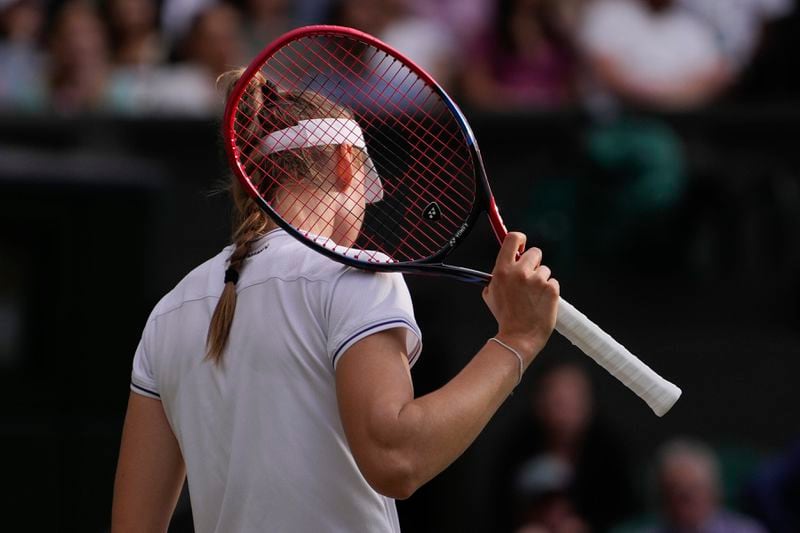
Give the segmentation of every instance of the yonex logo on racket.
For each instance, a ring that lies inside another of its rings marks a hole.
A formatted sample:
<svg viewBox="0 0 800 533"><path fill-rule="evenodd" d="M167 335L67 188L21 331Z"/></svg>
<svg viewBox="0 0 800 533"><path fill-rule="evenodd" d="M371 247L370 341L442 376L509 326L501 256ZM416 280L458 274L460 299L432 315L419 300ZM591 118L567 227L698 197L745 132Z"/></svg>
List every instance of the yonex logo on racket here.
<svg viewBox="0 0 800 533"><path fill-rule="evenodd" d="M441 209L436 202L430 202L425 208L423 212L423 217L428 220L433 221L437 221L441 219L442 214Z"/></svg>

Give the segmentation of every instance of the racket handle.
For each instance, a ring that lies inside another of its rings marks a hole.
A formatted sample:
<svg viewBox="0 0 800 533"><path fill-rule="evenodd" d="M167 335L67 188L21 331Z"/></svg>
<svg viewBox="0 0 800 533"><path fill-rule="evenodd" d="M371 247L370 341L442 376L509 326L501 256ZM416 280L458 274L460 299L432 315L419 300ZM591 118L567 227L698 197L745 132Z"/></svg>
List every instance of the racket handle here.
<svg viewBox="0 0 800 533"><path fill-rule="evenodd" d="M672 383L664 379L565 300L560 299L556 325L556 330L646 402L659 417L668 412L681 395L682 390Z"/></svg>

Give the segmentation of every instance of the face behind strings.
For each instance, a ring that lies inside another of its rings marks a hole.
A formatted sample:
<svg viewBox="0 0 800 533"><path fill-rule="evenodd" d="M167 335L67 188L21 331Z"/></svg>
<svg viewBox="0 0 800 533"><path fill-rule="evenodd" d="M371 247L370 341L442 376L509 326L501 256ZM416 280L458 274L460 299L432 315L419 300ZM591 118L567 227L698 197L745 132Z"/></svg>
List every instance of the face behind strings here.
<svg viewBox="0 0 800 533"><path fill-rule="evenodd" d="M242 167L250 187L264 200L275 214L304 234L325 238L344 246L354 245L360 233L366 204L380 199L382 192L380 181L367 151L363 133L349 110L312 91L279 91L261 76L255 76L238 104L235 123L237 143L241 156ZM252 209L252 205L244 204L244 210Z"/></svg>

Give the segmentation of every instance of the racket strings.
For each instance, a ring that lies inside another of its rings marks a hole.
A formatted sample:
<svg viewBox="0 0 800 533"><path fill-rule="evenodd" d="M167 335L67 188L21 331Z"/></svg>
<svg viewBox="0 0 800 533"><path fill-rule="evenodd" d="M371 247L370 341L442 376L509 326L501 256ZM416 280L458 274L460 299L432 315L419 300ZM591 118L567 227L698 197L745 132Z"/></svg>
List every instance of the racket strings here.
<svg viewBox="0 0 800 533"><path fill-rule="evenodd" d="M413 261L430 257L442 249L471 213L475 199L474 164L461 131L451 111L432 88L403 62L372 45L364 45L350 38L326 36L300 39L281 49L267 60L262 69L265 79L275 80L277 86L305 94L319 93L340 106L353 111L364 132L369 152L382 172L383 199L367 208L355 248L368 248L385 253L396 261ZM272 190L289 192L288 181L301 182L282 159L259 156L263 150L260 139L269 133L297 124L296 118L289 124L272 121L266 102L259 105L258 99L241 98L235 117L236 129L249 132L257 122L263 130L260 135L237 135L243 166L258 192L269 202ZM306 204L307 218L295 226L333 228L336 222L334 214L324 216ZM364 192L353 187L342 197L330 196L330 214L337 208L359 215L345 206L347 202L365 202ZM426 207L435 204L435 220L426 219ZM318 176L305 176L317 182Z"/></svg>
<svg viewBox="0 0 800 533"><path fill-rule="evenodd" d="M398 74L404 70L396 68L394 76L391 80L378 76L386 83L386 87L394 87L393 92L398 94L398 87L402 87L406 82L409 77L414 76L414 85L419 87L418 92L410 97L406 96L406 101L413 103L416 108L416 110L426 114L426 117L434 122L441 122L443 118L450 118L452 121L452 116L445 106L440 106L440 112L435 118L425 111L426 106L423 104L427 103L431 96L435 96L435 92L426 84L421 80L407 67L402 67L405 71L405 77L399 81L395 79ZM416 146L423 144L427 145L429 148L433 148L432 142L439 142L444 146L434 133L420 123L417 123L419 129L429 137L424 138L411 128L406 128L409 133L417 140ZM380 105L381 101L380 98L385 95L385 89L378 93L378 97L373 96L370 92L364 89L367 83L358 83L352 79L348 79L352 88L363 96L374 105ZM373 58L379 54L383 56L376 67L382 67L384 62L388 59L393 64L399 63L397 59L389 55L384 52L373 48ZM452 127L443 131L449 135L448 141L457 141L461 142L460 129ZM429 162L426 166L432 165L439 167L432 169L438 172L450 173L452 178L456 177L447 169L441 166L436 159L429 158ZM427 95L422 105L416 104L419 97L419 93L423 90L427 90ZM460 199L471 203L473 201L471 197L474 187L468 191L469 197L462 194ZM462 166L469 164L471 169L471 157L467 155L467 158L461 158ZM369 61L362 61L358 58L354 56L354 61L360 61L364 67L368 66ZM390 100L394 106L396 111L401 113L405 111ZM435 153L440 156L444 156L441 149L434 149ZM337 47L344 52L350 54L340 44L336 43ZM451 131L457 131L459 135L458 140L452 135ZM314 68L313 64L309 62L308 68ZM326 59L317 54L315 55L324 61ZM450 183L457 183L459 180L453 179ZM377 86L373 83L371 87L377 90ZM386 121L380 121L382 125L386 125ZM380 68L375 68L376 72L380 72ZM281 67L286 67L286 64L281 63ZM281 55L288 55L284 51ZM348 73L355 74L352 70ZM280 62L276 54L276 60ZM424 164L421 160L417 162ZM457 157L460 154L454 153ZM299 68L301 67L295 63Z"/></svg>
<svg viewBox="0 0 800 533"><path fill-rule="evenodd" d="M445 119L453 120L452 115L445 105L440 105L438 114L434 117L429 113L431 97L438 97L432 88L416 76L410 69L388 54L373 47L372 59L361 62L360 57L354 57L355 61L359 61L366 68L378 54L382 55L377 67L382 67L387 58L391 61L392 66L400 64L401 68L395 68L395 74L391 80L387 80L382 76L378 76L389 86L394 86L393 93L398 94L400 89L410 77L414 77L414 86L418 87L417 93L406 99L423 115L423 120L430 120L433 125L440 123ZM413 128L406 128L416 139L416 143L412 148L419 149L422 144L433 150L437 156L444 157L443 148L447 146L447 142L457 142L459 146L463 144L463 135L458 127L445 128L434 134L431 129L422 122L417 122L418 128L426 137L419 134ZM459 164L462 173L465 165L472 165L472 158L467 152L465 158L458 151L451 151L446 159ZM450 173L451 178L457 177L450 171L442 166L437 159L429 157L429 164L436 166L435 171ZM473 186L459 199L472 203ZM398 73L405 70L405 77L397 83L395 79ZM426 91L426 96L420 105L418 102L422 91ZM457 179L451 179L447 185L462 183ZM443 133L448 137L443 141L436 137ZM340 43L336 43L341 50L349 54ZM434 143L440 144L442 148L434 148ZM400 107L395 104L396 111L403 111ZM379 73L381 68L376 68L374 72Z"/></svg>
<svg viewBox="0 0 800 533"><path fill-rule="evenodd" d="M426 251L429 253L435 252L436 250L425 243L423 243L416 237L414 240L416 244L420 244L424 246ZM369 242L374 243L378 242L373 239L369 239ZM390 228L384 224L383 231ZM257 165L260 163L256 162L254 163ZM295 178L294 176L290 176L288 177ZM408 243L408 241L406 238L405 242ZM395 236L398 236L395 232ZM261 189L263 190L263 186Z"/></svg>
<svg viewBox="0 0 800 533"><path fill-rule="evenodd" d="M414 77L414 85L419 85L419 91L427 90L428 95L421 105L416 101L419 97L419 92L414 95L405 95L405 101L411 104L415 107L415 111L436 122L440 121L442 117L441 115L434 117L429 114L426 104L430 96L436 93L410 69L395 58L383 51L373 48L372 60L363 61L360 57L353 55L353 59L367 69L374 58L380 54L382 57L373 70L379 79L385 83L387 87L393 87L393 91L394 95L398 95L400 88L410 77ZM380 68L387 59L390 60L390 67L400 65L396 69L392 79L388 80L380 73ZM397 82L396 77L398 73L403 71L406 72L404 79ZM350 54L340 43L334 41L335 46L345 53ZM393 104L397 111L406 111L390 100ZM378 96L384 96L385 89ZM451 134L449 140L455 139ZM375 98L367 97L375 101Z"/></svg>
<svg viewBox="0 0 800 533"><path fill-rule="evenodd" d="M426 139L416 134L413 135L417 137L417 143L411 148L416 148L423 144L431 146L432 141L436 142L437 140L433 134L428 131L428 134L432 137ZM366 97L371 99L376 105L380 101L371 96L363 89L361 84L359 84L352 80L347 80L350 82L353 89L364 94ZM465 194L459 191L454 191L460 196L460 200L467 202L472 202L471 194L473 190L470 190ZM429 158L431 163L439 168L432 169L441 172L449 172L452 178L456 178L453 174L443 167L434 159ZM435 94L431 89L420 82L421 87L420 91L424 88L428 90L428 94L426 100ZM421 170L417 170L418 178L424 178L424 175ZM391 153L390 147L382 146L386 153ZM389 126L386 122L379 119L378 122L383 126ZM441 149L435 151L439 156L443 155ZM417 158L417 162L425 166L429 166ZM402 149L403 148L393 142L395 150L396 148ZM453 179L448 183L458 183L458 179ZM391 56L385 55L384 59L389 58L396 62ZM409 70L406 75L406 77L410 76L413 73ZM414 130L410 128L405 128L410 132L414 133ZM471 157L469 161L463 161L464 164L471 163ZM376 144L381 144L380 141L376 140ZM338 83L336 84L341 84L341 79ZM401 80L401 84L406 80ZM375 123L373 120L371 125Z"/></svg>
<svg viewBox="0 0 800 533"><path fill-rule="evenodd" d="M435 136L425 127L421 128L434 138L424 138L416 134L417 140L417 144L413 147L415 148L424 143L429 146L432 146L432 141L436 141ZM351 84L352 88L357 91L364 93L367 97L372 99L374 103L378 103L378 100L371 96L362 88L361 84L356 83L352 80L348 80ZM420 91L427 88L428 95L426 96L425 103L432 95L436 94L428 87L423 83L417 83L420 87ZM471 203L472 199L459 191L454 192L460 196L460 200ZM413 74L410 70L406 69L407 70L405 78L397 84L402 85L411 74ZM396 63L396 59L392 58L384 53L384 57L381 62L385 61L387 58ZM438 168L433 169L442 172L448 172L448 169L443 168L440 164ZM435 159L429 158L431 163L437 165L438 163ZM458 183L458 180L453 179L447 183L451 184L454 183ZM435 151L438 155L442 155L442 150L440 149ZM414 99L418 99L418 95L414 95ZM464 161L464 163L471 163L471 158L470 161ZM426 164L421 161L416 160L421 164ZM408 128L409 131L413 132L415 130ZM420 176L418 177L424 177L419 170ZM381 121L384 126L386 121ZM281 64L282 68L287 65ZM336 84L341 84L341 79L338 83ZM468 193L468 194L472 192L471 189ZM286 69L282 69L280 70L286 71ZM443 192L447 192L446 188ZM381 142L376 140L379 144ZM399 70L394 74L396 75ZM394 82L394 79L390 80ZM378 51L374 52L377 54ZM385 145L383 148L386 149ZM390 150L385 150L388 152Z"/></svg>
<svg viewBox="0 0 800 533"><path fill-rule="evenodd" d="M430 254L436 252L436 247L432 248L429 243L424 243L417 238L414 238L416 244L424 246L425 251ZM284 172L288 177L293 178L296 182L297 180L296 176L286 173L285 169L280 167L278 164L277 168ZM258 148L258 147L248 143L250 150L247 152L251 152ZM390 227L385 225L378 231L385 231L387 230L391 231ZM265 187L263 185L258 187L263 196L265 191ZM445 238L443 234L436 232L438 237ZM281 180L275 180L271 185L277 184ZM254 166L260 166L260 162L254 162ZM307 220L303 220L298 226L302 226ZM377 244L377 243L374 239L370 239L370 242ZM277 102L270 102L274 105L277 105ZM394 208L398 215L400 211ZM263 180L262 183L270 181L268 180ZM395 233L396 238L401 236ZM291 119L287 122L293 122ZM351 195L350 199L354 199Z"/></svg>
<svg viewBox="0 0 800 533"><path fill-rule="evenodd" d="M419 91L427 89L428 95L423 103L424 104L430 96L435 94L433 90L421 80L407 67L403 66L403 69L398 68L390 81L379 75L378 78L385 83L386 87L377 94L377 97L372 95L363 88L365 83L360 84L351 79L352 88L372 104L380 105L382 101L381 99L386 97L386 88L393 87L393 94L388 96L397 96L400 89L409 77L415 77L415 85L419 85ZM424 105L419 105L416 101L420 95L418 93L414 95L404 94L405 102L413 104L416 112L426 115L430 119L435 122L440 121L443 116L432 117L426 110ZM380 50L374 49L373 58L379 54L383 55L374 72L379 72L378 67L383 66L383 62L389 59L392 64L397 64L398 60ZM389 99L389 103L395 108L394 111L400 113L408 113L407 111L396 104L393 100ZM422 142L426 141L414 130L408 127L407 131L413 136L416 137L418 142ZM404 79L398 81L395 78L404 68L406 72ZM367 67L369 62L362 62L359 57L354 57L355 60L361 62L362 66ZM430 134L432 133L423 127L419 128L425 133ZM316 56L322 61L326 60L318 54ZM373 82L371 88L376 89L377 85ZM452 133L447 141L454 140ZM438 171L444 171L445 169L439 167ZM350 70L350 74L356 74L354 71ZM337 44L340 49L344 50L341 46ZM359 80L363 82L366 80Z"/></svg>

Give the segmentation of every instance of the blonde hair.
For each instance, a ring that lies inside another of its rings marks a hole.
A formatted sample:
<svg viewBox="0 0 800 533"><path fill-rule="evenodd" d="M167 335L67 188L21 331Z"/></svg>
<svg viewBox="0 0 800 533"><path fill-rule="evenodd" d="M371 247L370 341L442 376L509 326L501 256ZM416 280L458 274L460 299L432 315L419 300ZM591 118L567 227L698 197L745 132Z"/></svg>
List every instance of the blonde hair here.
<svg viewBox="0 0 800 533"><path fill-rule="evenodd" d="M354 118L350 111L319 94L307 91L280 91L259 72L251 80L237 108L236 117L238 144L242 154L241 160L247 174L265 199L273 200L278 185L291 180L309 180L322 187L327 182L336 147L325 146L287 150L266 155L258 149L262 137L275 131L296 125L301 120L320 118ZM220 365L226 347L235 313L237 296L236 281L254 240L276 226L243 189L236 178L232 176L228 185L233 204L232 240L235 248L229 258L224 287L212 316L207 335L207 358ZM223 88L228 96L245 69L236 69L220 75L217 80L218 87ZM359 149L353 148L357 161L364 162L367 155Z"/></svg>

